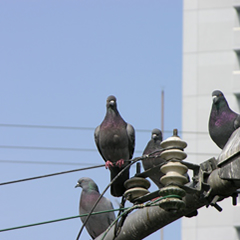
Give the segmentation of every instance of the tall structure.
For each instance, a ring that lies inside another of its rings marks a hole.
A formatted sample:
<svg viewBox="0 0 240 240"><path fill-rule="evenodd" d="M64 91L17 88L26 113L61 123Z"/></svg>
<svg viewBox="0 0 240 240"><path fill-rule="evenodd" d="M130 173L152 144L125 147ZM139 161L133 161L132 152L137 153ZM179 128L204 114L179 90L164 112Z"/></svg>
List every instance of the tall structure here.
<svg viewBox="0 0 240 240"><path fill-rule="evenodd" d="M221 150L212 141L208 133L208 122L212 101L211 94L213 90L219 89L223 92L232 110L240 112L240 0L184 0L183 19L183 76L182 93L183 99L182 122L182 128L183 132L182 137L188 144L186 151L188 155L187 161L191 162L200 163L212 157L217 157ZM231 205L231 200L230 198L218 203L224 210L220 213L213 207L199 209L199 216L188 219L183 217L182 224L182 240L224 240L228 239L235 240L240 240L240 205L235 207Z"/></svg>

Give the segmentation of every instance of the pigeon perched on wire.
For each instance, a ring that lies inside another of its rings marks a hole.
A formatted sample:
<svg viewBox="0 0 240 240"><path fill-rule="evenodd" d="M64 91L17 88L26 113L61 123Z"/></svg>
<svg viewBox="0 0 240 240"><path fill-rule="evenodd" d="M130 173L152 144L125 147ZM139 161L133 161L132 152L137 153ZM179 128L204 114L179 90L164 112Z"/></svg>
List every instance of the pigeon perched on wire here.
<svg viewBox="0 0 240 240"><path fill-rule="evenodd" d="M165 162L165 160L159 157L154 157L157 155L159 155L162 148L160 145L162 141L162 131L156 128L152 130L151 139L148 143L143 152L143 155L147 155L151 153L155 152L155 153L147 158L143 159L142 162L143 166L145 171L154 167L164 162ZM164 175L159 169L159 171L153 173L148 177L159 187L157 188L161 188L165 186L160 182L160 178Z"/></svg>
<svg viewBox="0 0 240 240"><path fill-rule="evenodd" d="M236 113L230 109L227 101L224 96L224 95L221 91L217 90L215 90L212 94L213 101L209 119L209 133L211 138L216 144L219 148L223 149L223 148L227 142L231 135L236 129L240 127L240 115Z"/></svg>
<svg viewBox="0 0 240 240"><path fill-rule="evenodd" d="M92 209L92 208L98 199L100 195L99 190L97 185L92 179L87 177L84 177L79 179L77 185L74 187L81 187L82 189L79 206L79 213L80 215L89 213ZM100 235L100 234L106 230L115 219L115 215L114 212L106 212L108 213L103 213L91 216L85 226L89 234L93 239ZM94 212L104 211L113 209L113 205L112 205L111 201L104 197L103 196L96 206L94 210ZM84 223L87 217L88 216L83 216L85 217L81 217L81 221Z"/></svg>
<svg viewBox="0 0 240 240"><path fill-rule="evenodd" d="M129 161L133 155L135 144L135 131L132 125L129 124L124 121L117 109L116 97L112 96L107 97L107 102L106 107L107 109L105 117L103 121L95 130L94 135L96 144L99 152L106 163L105 166L110 169L111 175L111 180L124 168L129 165ZM116 197L122 196L125 191L124 182L129 179L129 167L111 184L111 194Z"/></svg>

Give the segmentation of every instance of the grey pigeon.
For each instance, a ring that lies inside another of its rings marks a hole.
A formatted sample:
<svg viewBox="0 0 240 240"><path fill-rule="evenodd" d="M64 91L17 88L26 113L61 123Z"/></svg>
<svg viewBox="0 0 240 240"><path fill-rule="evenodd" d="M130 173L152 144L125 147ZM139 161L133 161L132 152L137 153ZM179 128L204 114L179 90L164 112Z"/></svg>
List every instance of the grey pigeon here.
<svg viewBox="0 0 240 240"><path fill-rule="evenodd" d="M143 150L143 155L149 154L162 149L162 148L160 145L162 141L162 131L156 128L152 130L151 139L148 143L144 151ZM160 152L157 152L148 158L142 160L142 163L145 171L154 167L164 162L165 162L165 160L159 157L153 157L160 154ZM159 187L157 188L162 188L164 184L160 183L160 179L164 174L160 172L160 168L159 171L154 173L150 176L148 177Z"/></svg>
<svg viewBox="0 0 240 240"><path fill-rule="evenodd" d="M212 94L213 99L212 108L210 114L209 121L209 125L208 127L210 136L219 148L223 149L223 148L227 142L231 135L236 129L240 127L240 115L234 112L230 109L227 101L224 96L224 95L221 91L217 90L215 90Z"/></svg>
<svg viewBox="0 0 240 240"><path fill-rule="evenodd" d="M87 177L84 177L79 179L77 185L74 187L81 187L82 189L79 206L79 214L86 214L90 212L93 206L99 197L100 195L98 188L96 184L92 179ZM115 215L114 212L106 212L108 213L103 213L91 216L85 226L89 234L93 239L100 235L100 234L106 230L115 219ZM113 209L113 205L112 205L111 201L104 197L103 196L97 205L94 210L94 212L104 211ZM88 216L83 216L85 217L81 217L81 221L84 223L87 217Z"/></svg>
<svg viewBox="0 0 240 240"><path fill-rule="evenodd" d="M103 121L95 130L94 136L97 147L99 152L106 163L106 168L109 168L111 175L111 180L125 167L129 164L128 160L132 158L134 150L135 144L135 131L132 125L129 124L124 121L117 109L116 97L111 95L107 99L106 107L107 109L105 117ZM129 179L129 167L116 179L111 186L111 194L117 197L122 196L125 191L124 182Z"/></svg>

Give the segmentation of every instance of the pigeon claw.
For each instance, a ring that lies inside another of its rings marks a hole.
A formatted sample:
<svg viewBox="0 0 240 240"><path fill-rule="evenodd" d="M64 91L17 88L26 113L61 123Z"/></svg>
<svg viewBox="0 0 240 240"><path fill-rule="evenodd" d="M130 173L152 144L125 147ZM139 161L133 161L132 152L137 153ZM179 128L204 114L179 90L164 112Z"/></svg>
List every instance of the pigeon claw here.
<svg viewBox="0 0 240 240"><path fill-rule="evenodd" d="M112 162L108 160L105 164L105 168L108 169L109 169L109 168L114 166Z"/></svg>
<svg viewBox="0 0 240 240"><path fill-rule="evenodd" d="M124 161L125 160L121 159L119 160L114 164L120 168L124 165Z"/></svg>

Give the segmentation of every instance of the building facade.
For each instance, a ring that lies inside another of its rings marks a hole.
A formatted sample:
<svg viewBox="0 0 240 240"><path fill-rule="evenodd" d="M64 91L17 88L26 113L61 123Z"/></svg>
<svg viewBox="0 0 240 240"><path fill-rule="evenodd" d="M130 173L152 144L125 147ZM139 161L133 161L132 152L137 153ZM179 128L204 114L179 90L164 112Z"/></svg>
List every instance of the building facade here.
<svg viewBox="0 0 240 240"><path fill-rule="evenodd" d="M212 157L217 157L221 151L211 139L208 133L208 122L212 101L211 95L213 90L221 90L224 94L232 110L240 113L240 0L184 0L183 7L183 69L182 92L183 101L182 104L182 139L188 143L186 150L188 156L187 161L196 163L200 163ZM229 198L218 203L223 209L222 213L211 207L199 209L198 217L190 218L182 218L182 240L240 240L240 204L236 206L232 206L232 200Z"/></svg>

